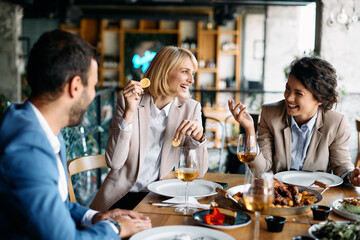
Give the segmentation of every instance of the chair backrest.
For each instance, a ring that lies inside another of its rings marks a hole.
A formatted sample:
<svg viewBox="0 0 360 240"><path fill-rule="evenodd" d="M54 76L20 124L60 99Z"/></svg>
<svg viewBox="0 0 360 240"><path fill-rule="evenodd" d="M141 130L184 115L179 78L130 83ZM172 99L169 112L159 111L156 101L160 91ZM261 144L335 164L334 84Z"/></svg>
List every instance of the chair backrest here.
<svg viewBox="0 0 360 240"><path fill-rule="evenodd" d="M206 122L209 120L218 123L221 129L221 140L219 152L219 160L217 172L221 172L224 164L223 161L223 155L225 140L225 131L223 123L218 119L211 117L205 116L203 122L204 120L203 126L206 126ZM205 133L206 132L206 128L204 128Z"/></svg>
<svg viewBox="0 0 360 240"><path fill-rule="evenodd" d="M71 180L71 176L78 173L103 167L107 166L105 158L105 155L87 155L89 156L84 156L73 159L67 162L68 175L69 179L69 192L70 202L76 202L76 200L73 187Z"/></svg>

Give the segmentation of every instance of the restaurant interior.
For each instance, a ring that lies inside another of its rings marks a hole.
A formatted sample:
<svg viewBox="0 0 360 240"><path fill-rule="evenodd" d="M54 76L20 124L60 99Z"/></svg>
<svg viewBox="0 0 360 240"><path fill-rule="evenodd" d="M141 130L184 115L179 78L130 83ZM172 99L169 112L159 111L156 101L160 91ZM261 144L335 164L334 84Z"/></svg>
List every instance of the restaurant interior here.
<svg viewBox="0 0 360 240"><path fill-rule="evenodd" d="M337 69L340 101L335 110L345 114L351 130L349 149L353 164L357 159L360 148L360 127L355 124L360 115L360 86L357 82L360 77L359 65L360 59L360 0L176 0L68 0L64 1L30 0L1 0L0 5L0 117L10 104L23 102L29 95L29 88L26 81L26 63L31 47L43 32L55 29L61 29L78 34L98 49L101 54L97 92L95 99L87 111L82 125L61 130L66 142L68 160L87 155L104 154L109 135L108 131L118 96L129 80L140 80L157 51L167 45L181 46L190 50L197 58L199 65L191 91L193 98L202 104L203 124L208 146L210 174L230 173L214 181L236 183L231 174L244 174L244 165L239 162L236 155L237 136L244 131L235 121L227 107L227 100L232 99L243 102L255 120L260 119L261 105L282 99L290 63L294 60L306 56L318 56L330 62ZM88 206L108 172L107 167L72 175L72 181L77 203ZM303 226L285 231L286 237L305 234ZM244 234L251 239L248 232L224 230L237 239L243 239L236 234ZM278 239L279 235L267 234L267 239ZM261 231L266 232L266 224L262 218ZM146 206L140 206L137 210L147 212ZM329 193L332 197L326 202L336 198L336 193ZM159 214L160 210L155 209L151 214ZM173 222L184 221L175 217ZM186 225L193 225L188 218ZM206 179L214 180L213 174ZM307 221L307 215L300 218Z"/></svg>

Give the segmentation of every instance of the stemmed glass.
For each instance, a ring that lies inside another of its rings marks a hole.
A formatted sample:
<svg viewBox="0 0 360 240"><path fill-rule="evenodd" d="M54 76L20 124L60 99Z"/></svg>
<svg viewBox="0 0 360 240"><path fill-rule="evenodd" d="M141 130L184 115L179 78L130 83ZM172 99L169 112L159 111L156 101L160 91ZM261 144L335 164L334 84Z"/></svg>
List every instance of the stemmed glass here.
<svg viewBox="0 0 360 240"><path fill-rule="evenodd" d="M179 147L179 162L177 166L175 166L176 177L181 180L185 182L186 182L185 193L185 206L183 207L179 207L175 209L175 212L182 214L186 214L186 215L195 213L198 210L195 208L190 208L188 205L188 186L190 181L192 181L197 178L197 177L199 173L199 163L200 163L198 159L199 155L197 154L197 150L196 148L184 147Z"/></svg>
<svg viewBox="0 0 360 240"><path fill-rule="evenodd" d="M245 183L246 189L243 193L244 202L246 209L255 213L254 240L259 240L259 231L260 223L259 225L260 212L267 210L273 201L273 188L274 190L273 183L273 173L269 172L260 174L253 173L250 168L246 168L245 177Z"/></svg>
<svg viewBox="0 0 360 240"><path fill-rule="evenodd" d="M255 138L255 136L248 136L245 134L239 134L237 148L237 156L240 161L246 164L246 169L248 169L247 163L248 164L255 160L256 157L259 150L259 147Z"/></svg>

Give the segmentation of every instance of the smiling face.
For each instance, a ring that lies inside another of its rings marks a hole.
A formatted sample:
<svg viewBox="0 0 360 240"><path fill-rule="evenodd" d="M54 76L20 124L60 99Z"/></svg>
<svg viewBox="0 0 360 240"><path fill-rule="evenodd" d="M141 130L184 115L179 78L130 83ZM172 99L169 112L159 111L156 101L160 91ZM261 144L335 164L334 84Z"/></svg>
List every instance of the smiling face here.
<svg viewBox="0 0 360 240"><path fill-rule="evenodd" d="M181 98L186 98L190 96L189 89L192 84L193 85L195 72L193 64L191 60L187 58L177 69L173 69L169 74L168 79L168 84L171 91L176 92L176 96L180 97Z"/></svg>
<svg viewBox="0 0 360 240"><path fill-rule="evenodd" d="M298 124L301 125L305 123L313 117L317 111L319 106L321 105L321 102L317 101L314 96L309 90L305 88L303 84L292 75L290 75L285 89L284 96L287 108L287 113L291 116L293 116Z"/></svg>

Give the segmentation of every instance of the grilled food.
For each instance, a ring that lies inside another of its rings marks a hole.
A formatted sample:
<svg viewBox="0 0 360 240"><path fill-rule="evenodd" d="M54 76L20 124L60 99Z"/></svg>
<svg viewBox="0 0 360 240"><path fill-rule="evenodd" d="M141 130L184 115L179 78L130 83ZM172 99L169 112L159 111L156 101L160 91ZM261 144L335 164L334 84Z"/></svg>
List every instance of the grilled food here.
<svg viewBox="0 0 360 240"><path fill-rule="evenodd" d="M311 205L317 202L318 202L317 196L316 198L313 193L308 193L307 191L299 192L298 188L294 185L288 184L290 185L286 185L276 179L274 179L274 198L273 203L270 207L282 208L291 207L298 207L306 205ZM238 192L233 196L239 203L243 204L243 194L242 192Z"/></svg>

